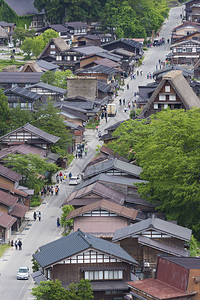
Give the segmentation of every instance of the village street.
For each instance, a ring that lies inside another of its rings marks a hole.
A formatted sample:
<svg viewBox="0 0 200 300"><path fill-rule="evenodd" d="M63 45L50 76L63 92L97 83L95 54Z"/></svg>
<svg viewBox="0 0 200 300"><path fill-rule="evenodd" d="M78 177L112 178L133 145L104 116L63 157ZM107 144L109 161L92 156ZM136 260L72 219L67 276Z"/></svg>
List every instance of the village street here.
<svg viewBox="0 0 200 300"><path fill-rule="evenodd" d="M14 248L10 248L0 260L0 296L1 300L29 300L35 298L31 295L31 291L34 286L32 278L27 281L19 281L16 277L18 268L21 266L28 266L32 273L31 265L32 267L32 255L38 248L40 246L61 237L62 232L62 228L57 228L56 223L56 219L61 216L62 211L60 207L73 188L66 183L63 183L60 187L60 191L58 196L50 196L46 197L40 207L36 211L40 210L42 214L42 220L33 221L33 214L34 210L28 212L28 216L30 220L22 233L12 237L13 240L21 238L22 244L22 250L17 252ZM150 48L145 55L142 66L138 68L139 71L143 70L143 75L136 76L136 80L128 78L125 80L125 84L129 83L130 89L128 91L126 87L124 92L120 91L118 96L114 101L118 108L117 116L108 118L108 123L105 123L105 120L101 120L99 128L103 134L105 128L119 121L124 120L129 118L129 109L125 114L123 106L119 107L119 99L126 99L126 104L129 101L135 100L134 93L138 91L138 85L145 85L153 80L147 79L147 72L153 73L156 69L156 65L158 65L158 60L165 60L165 56L169 51L169 44L162 45L164 46ZM90 160L94 157L96 146L101 144L98 139L96 131L90 130L86 130L85 135L85 139L88 143L88 155L80 159L74 159L73 161L67 170L68 174L71 171L73 175L79 174ZM171 9L169 20L167 20L160 32L160 38L164 37L166 41L170 36L171 30L181 22L180 15L182 12L182 7L178 7Z"/></svg>

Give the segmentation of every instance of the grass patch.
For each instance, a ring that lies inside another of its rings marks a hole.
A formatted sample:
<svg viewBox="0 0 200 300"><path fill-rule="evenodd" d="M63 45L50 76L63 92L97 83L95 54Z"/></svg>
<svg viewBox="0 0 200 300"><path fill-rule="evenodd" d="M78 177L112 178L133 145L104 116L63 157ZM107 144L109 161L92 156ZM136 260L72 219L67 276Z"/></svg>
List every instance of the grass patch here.
<svg viewBox="0 0 200 300"><path fill-rule="evenodd" d="M19 67L25 64L22 62L21 62L14 60L2 60L4 59L0 60L0 71L2 71L2 69L8 66L15 65L13 66Z"/></svg>
<svg viewBox="0 0 200 300"><path fill-rule="evenodd" d="M2 257L6 250L10 247L9 244L3 244L5 245L0 245L0 257Z"/></svg>
<svg viewBox="0 0 200 300"><path fill-rule="evenodd" d="M68 154L67 156L67 160L68 166L69 166L71 162L72 162L75 157L73 154Z"/></svg>
<svg viewBox="0 0 200 300"><path fill-rule="evenodd" d="M41 202L41 198L42 197L35 195L31 197L31 207L36 207L40 206Z"/></svg>

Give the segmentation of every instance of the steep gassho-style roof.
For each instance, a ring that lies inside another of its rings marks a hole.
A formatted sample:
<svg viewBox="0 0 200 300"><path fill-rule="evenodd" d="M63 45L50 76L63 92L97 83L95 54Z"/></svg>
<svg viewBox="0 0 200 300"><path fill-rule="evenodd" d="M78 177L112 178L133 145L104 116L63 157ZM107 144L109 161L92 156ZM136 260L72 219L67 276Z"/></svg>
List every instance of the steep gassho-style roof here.
<svg viewBox="0 0 200 300"><path fill-rule="evenodd" d="M124 206L118 205L120 204L113 203L107 200L103 199L103 200L98 201L86 206L81 207L71 211L67 216L66 219L73 219L79 216L82 216L84 213L100 209L112 212L120 216L130 219L135 220L138 212L137 210L128 208Z"/></svg>
<svg viewBox="0 0 200 300"><path fill-rule="evenodd" d="M56 143L60 138L51 134L48 133L28 123L19 128L1 137L0 138L1 141L6 137L10 135L12 133L17 132L22 129L27 130L27 131L39 136L40 137L50 143Z"/></svg>
<svg viewBox="0 0 200 300"><path fill-rule="evenodd" d="M39 14L38 10L34 7L34 0L4 0L8 5L18 16L33 15ZM44 13L43 10L42 13Z"/></svg>
<svg viewBox="0 0 200 300"><path fill-rule="evenodd" d="M0 176L2 176L8 178L10 180L15 182L15 181L17 182L22 179L22 175L2 165L0 165Z"/></svg>
<svg viewBox="0 0 200 300"><path fill-rule="evenodd" d="M193 90L190 86L189 84L182 74L182 70L177 70L175 71L171 71L164 75L161 82L160 83L145 106L141 113L139 117L144 117L146 112L150 109L152 104L166 82L168 81L182 101L186 109L191 109L195 107L200 108L200 100Z"/></svg>
<svg viewBox="0 0 200 300"><path fill-rule="evenodd" d="M62 52L66 51L70 49L70 46L66 43L64 39L59 37L55 37L57 38L51 38L48 43L39 56L39 60L42 57L46 50L52 42L54 43L57 48L58 48L60 52Z"/></svg>
<svg viewBox="0 0 200 300"><path fill-rule="evenodd" d="M141 171L142 173L142 168L141 168L137 166L123 161L116 158L117 159L112 159L90 166L85 170L84 177L85 178L91 177L103 172L105 172L113 168L117 170L125 172L131 175L135 176L139 178Z"/></svg>
<svg viewBox="0 0 200 300"><path fill-rule="evenodd" d="M118 258L131 264L137 265L138 263L124 250L118 245L96 237L78 230L78 231L61 238L57 240L40 247L40 251L34 254L33 256L39 264L43 267L53 264L62 260L70 257L88 249L94 249L102 252L112 256Z"/></svg>
<svg viewBox="0 0 200 300"><path fill-rule="evenodd" d="M149 229L156 230L158 231L172 236L185 241L190 241L192 232L191 230L186 228L161 219L157 218L153 215L152 218L149 218L140 222L134 224L123 228L116 231L113 238L113 241L118 241L124 239L128 237L132 237L141 233Z"/></svg>

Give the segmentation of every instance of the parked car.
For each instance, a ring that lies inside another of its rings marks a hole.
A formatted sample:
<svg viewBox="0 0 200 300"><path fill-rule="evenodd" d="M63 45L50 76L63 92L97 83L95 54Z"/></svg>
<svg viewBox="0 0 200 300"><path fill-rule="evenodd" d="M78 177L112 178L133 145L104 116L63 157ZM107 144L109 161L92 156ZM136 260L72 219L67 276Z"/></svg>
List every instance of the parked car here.
<svg viewBox="0 0 200 300"><path fill-rule="evenodd" d="M17 273L17 277L18 281L20 279L28 280L30 275L29 272L29 268L27 267L20 267Z"/></svg>
<svg viewBox="0 0 200 300"><path fill-rule="evenodd" d="M81 178L78 174L77 176L72 176L69 181L69 185L76 185L80 183L81 182Z"/></svg>

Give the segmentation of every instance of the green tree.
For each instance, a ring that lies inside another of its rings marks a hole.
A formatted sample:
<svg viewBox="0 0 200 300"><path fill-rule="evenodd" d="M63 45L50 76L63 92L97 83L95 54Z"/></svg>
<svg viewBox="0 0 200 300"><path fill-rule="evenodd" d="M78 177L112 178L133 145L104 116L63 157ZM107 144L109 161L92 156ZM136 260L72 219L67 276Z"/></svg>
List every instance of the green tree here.
<svg viewBox="0 0 200 300"><path fill-rule="evenodd" d="M46 71L43 75L42 73L41 80L42 82L52 85L54 85L55 79L55 73L54 73L51 71Z"/></svg>
<svg viewBox="0 0 200 300"><path fill-rule="evenodd" d="M19 104L14 108L10 109L10 114L11 112L12 118L10 120L9 127L10 125L10 130L13 130L18 128L26 124L27 123L31 123L31 122L33 118L32 114L28 109L24 110L21 109L20 104Z"/></svg>
<svg viewBox="0 0 200 300"><path fill-rule="evenodd" d="M26 59L31 59L32 52L33 48L33 40L32 38L28 38L26 37L22 44L21 49L24 53L25 60Z"/></svg>
<svg viewBox="0 0 200 300"><path fill-rule="evenodd" d="M52 101L48 101L46 105L41 105L38 109L34 114L34 119L31 124L49 133L57 136L61 139L54 145L51 148L53 152L56 152L63 156L65 156L68 152L68 150L72 143L72 135L69 130L67 130L65 125L64 120L60 113L59 109L58 109L54 107L54 103Z"/></svg>
<svg viewBox="0 0 200 300"><path fill-rule="evenodd" d="M64 234L66 234L67 227L70 228L73 224L73 219L66 220L67 215L71 212L70 211L74 210L74 207L71 205L66 205L62 207L62 210L63 212L61 216L61 224L64 228Z"/></svg>
<svg viewBox="0 0 200 300"><path fill-rule="evenodd" d="M14 43L16 44L17 40L18 41L20 42L20 46L21 44L25 39L26 38L30 38L28 37L32 38L35 34L35 30L34 29L28 30L27 30L23 28L18 27L16 28L15 28L13 36Z"/></svg>
<svg viewBox="0 0 200 300"><path fill-rule="evenodd" d="M66 290L63 288L61 283L59 280L55 280L55 282L53 281L47 281L45 282L41 281L39 285L35 288L32 289L32 295L36 297L37 300L67 300L66 294Z"/></svg>
<svg viewBox="0 0 200 300"><path fill-rule="evenodd" d="M10 111L10 109L8 105L7 98L4 94L2 89L0 89L0 136L4 135L7 131L9 127Z"/></svg>
<svg viewBox="0 0 200 300"><path fill-rule="evenodd" d="M37 36L33 38L32 39L32 51L36 58L37 58L44 48L45 46L45 42L42 36Z"/></svg>
<svg viewBox="0 0 200 300"><path fill-rule="evenodd" d="M53 38L59 37L59 33L52 29L49 29L45 31L44 32L42 35L42 37L45 43L45 45L47 45L50 39Z"/></svg>
<svg viewBox="0 0 200 300"><path fill-rule="evenodd" d="M34 188L35 185L39 185L41 188L44 184L44 180L42 180L40 175L46 173L44 172L49 172L50 174L49 176L57 172L59 168L55 165L56 164L46 162L45 158L41 158L37 155L31 154L26 155L16 154L10 154L5 158L6 164L6 166L14 168L12 169L17 172L23 176L22 183L26 186L30 188Z"/></svg>
<svg viewBox="0 0 200 300"><path fill-rule="evenodd" d="M122 124L115 132L119 139L111 144L113 149L123 155L124 153L128 158L136 159L136 163L142 167L143 171L140 178L148 182L139 186L138 190L145 199L156 204L159 210L167 214L168 219L177 220L178 224L191 228L198 239L199 237L200 223L199 219L200 211L200 176L199 178L200 169L200 109L188 110L190 111L178 110L170 110L162 111L150 117L150 121L131 120Z"/></svg>
<svg viewBox="0 0 200 300"><path fill-rule="evenodd" d="M79 283L77 284L71 283L68 290L67 291L67 300L90 300L94 299L93 291L90 284L89 280L87 280L81 279Z"/></svg>

